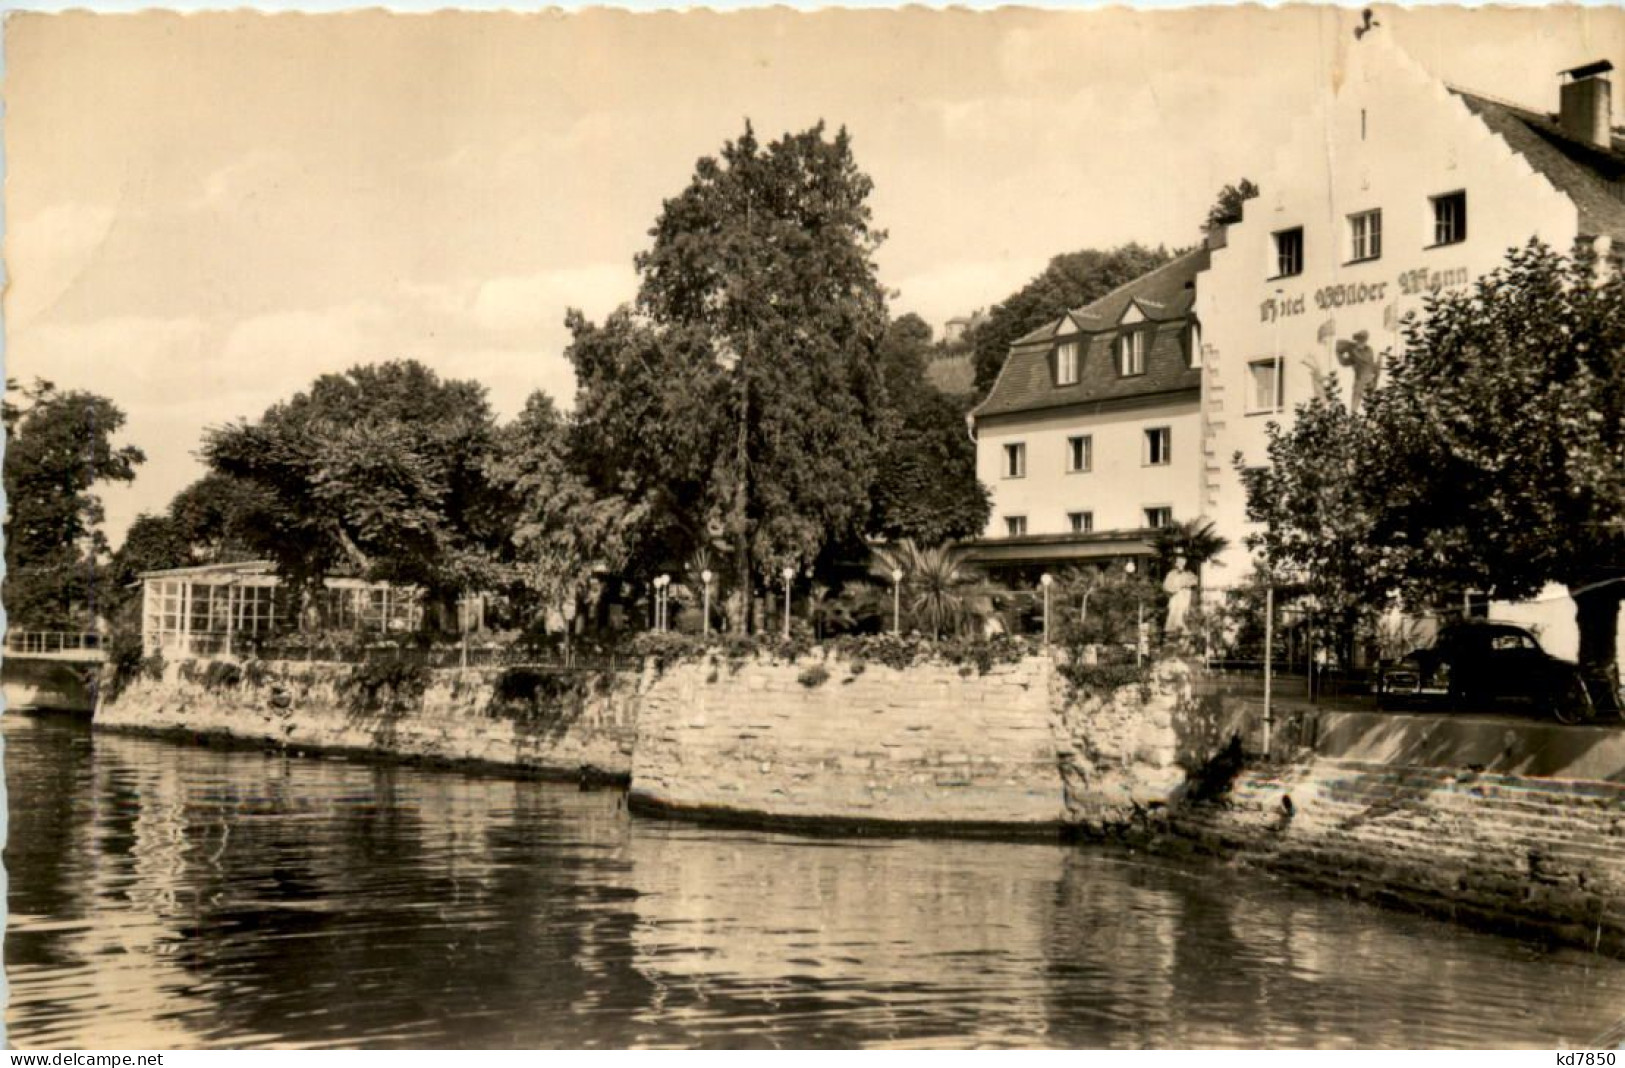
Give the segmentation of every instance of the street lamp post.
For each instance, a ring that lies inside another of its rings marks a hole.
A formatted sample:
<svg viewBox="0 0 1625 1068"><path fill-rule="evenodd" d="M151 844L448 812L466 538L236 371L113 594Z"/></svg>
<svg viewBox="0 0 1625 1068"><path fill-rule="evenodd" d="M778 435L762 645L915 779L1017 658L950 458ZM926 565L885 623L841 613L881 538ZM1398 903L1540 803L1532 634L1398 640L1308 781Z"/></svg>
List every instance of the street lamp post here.
<svg viewBox="0 0 1625 1068"><path fill-rule="evenodd" d="M893 631L894 635L900 635L900 588L904 573L901 568L894 568L891 573L894 583L894 626Z"/></svg>
<svg viewBox="0 0 1625 1068"><path fill-rule="evenodd" d="M709 636L711 628L710 611L711 583L714 575L708 568L701 572L702 585L703 589L702 604L704 623L704 635Z"/></svg>
<svg viewBox="0 0 1625 1068"><path fill-rule="evenodd" d="M1043 638L1045 646L1050 643L1051 617L1051 589L1054 579L1048 572L1041 575L1040 581L1043 597Z"/></svg>
<svg viewBox="0 0 1625 1068"><path fill-rule="evenodd" d="M1137 596L1137 622L1135 647L1136 651L1136 667L1141 666L1145 650L1145 627L1143 601ZM1131 559L1125 564L1125 572L1131 576L1137 572L1136 562Z"/></svg>
<svg viewBox="0 0 1625 1068"><path fill-rule="evenodd" d="M784 580L784 610L783 633L785 640L790 637L790 624L792 604L792 584L797 570L792 566L786 566L782 571L782 576Z"/></svg>

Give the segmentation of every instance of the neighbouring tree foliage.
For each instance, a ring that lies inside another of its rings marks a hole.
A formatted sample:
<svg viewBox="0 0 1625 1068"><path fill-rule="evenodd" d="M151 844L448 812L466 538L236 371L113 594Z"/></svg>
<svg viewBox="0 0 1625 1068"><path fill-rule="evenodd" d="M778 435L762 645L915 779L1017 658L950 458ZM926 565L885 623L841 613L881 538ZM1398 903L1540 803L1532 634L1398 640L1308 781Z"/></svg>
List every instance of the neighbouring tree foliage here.
<svg viewBox="0 0 1625 1068"><path fill-rule="evenodd" d="M987 320L975 329L972 338L975 351L976 388L979 395L985 395L995 381L1013 341L1072 309L1085 305L1171 260L1171 254L1163 248L1150 249L1135 242L1108 250L1086 249L1053 257L1044 271L1015 293L993 307Z"/></svg>
<svg viewBox="0 0 1625 1068"><path fill-rule="evenodd" d="M830 137L821 125L762 146L748 125L742 137L725 145L719 158L702 157L687 188L666 202L652 230L653 244L635 261L641 278L636 315L620 312L600 328L573 314L570 356L578 371L578 437L590 458L593 487L650 507L636 539L650 548L644 570L710 544L731 554L736 586L745 591L786 564L811 565L860 532L870 509L870 490L888 413L874 354L888 322L873 257L884 235L872 227L867 199L873 184L857 167L846 132Z"/></svg>
<svg viewBox="0 0 1625 1068"><path fill-rule="evenodd" d="M487 475L497 431L483 386L471 381L444 381L416 361L396 361L319 377L308 390L270 408L260 420L211 429L206 436L203 454L215 472L251 483L266 495L258 541L289 585L311 587L330 574L347 573L419 587L444 602L460 591L490 587L496 580L495 564L506 543L502 502Z"/></svg>
<svg viewBox="0 0 1625 1068"><path fill-rule="evenodd" d="M1392 491L1377 470L1377 460L1368 444L1370 432L1362 415L1350 413L1332 388L1320 388L1312 399L1298 408L1289 430L1273 423L1268 428L1267 465L1240 468L1248 504L1248 519L1263 526L1245 540L1260 559L1260 575L1276 587L1310 595L1315 612L1335 634L1340 648L1350 641L1362 616L1374 616L1386 604L1393 588L1398 549L1380 534L1383 496Z"/></svg>
<svg viewBox="0 0 1625 1068"><path fill-rule="evenodd" d="M8 505L5 538L6 573L3 598L11 627L70 631L94 624L108 579L104 563L108 546L100 527L105 513L94 487L105 482L131 482L145 455L136 446L114 446L113 439L125 422L125 415L111 400L85 391L58 391L53 384L39 379L26 389L8 380L4 412L5 435L4 482Z"/></svg>
<svg viewBox="0 0 1625 1068"><path fill-rule="evenodd" d="M1388 380L1358 413L1350 413L1330 388L1298 410L1291 430L1271 430L1268 468L1244 470L1251 518L1267 526L1250 541L1273 569L1307 585L1319 601L1338 613L1381 607L1395 593L1422 607L1470 588L1507 601L1535 596L1548 582L1564 585L1576 601L1581 663L1589 674L1612 680L1606 691L1617 692L1617 618L1625 587L1625 281L1583 251L1569 258L1533 242L1471 287L1429 298L1421 315L1406 319L1404 354L1389 357Z"/></svg>
<svg viewBox="0 0 1625 1068"><path fill-rule="evenodd" d="M1392 564L1406 588L1474 588L1504 599L1529 598L1549 582L1564 585L1576 602L1582 666L1618 682L1615 658L1618 613L1625 596L1625 281L1617 271L1601 270L1588 249L1566 257L1534 241L1468 290L1441 294L1405 326L1406 353L1389 367L1389 381L1372 402L1366 442L1380 511L1377 536L1397 549Z"/></svg>
<svg viewBox="0 0 1625 1068"><path fill-rule="evenodd" d="M176 494L163 514L142 514L133 522L113 559L122 585L132 581L142 572L168 568L256 559L262 553L261 534L267 527L275 503L263 488L247 480L211 472Z"/></svg>
<svg viewBox="0 0 1625 1068"><path fill-rule="evenodd" d="M984 529L991 509L990 493L976 478L976 445L968 434L961 405L934 387L925 375L932 352L930 327L912 312L893 321L879 349L879 362L893 421L881 453L873 486L869 533L890 540L909 538L927 545L976 536Z"/></svg>
<svg viewBox="0 0 1625 1068"><path fill-rule="evenodd" d="M513 571L540 610L560 610L584 597L596 571L618 574L627 562L633 532L648 505L633 505L620 495L601 495L593 491L572 462L569 450L569 426L546 394L533 392L515 423L503 428L490 470L493 479L512 503Z"/></svg>

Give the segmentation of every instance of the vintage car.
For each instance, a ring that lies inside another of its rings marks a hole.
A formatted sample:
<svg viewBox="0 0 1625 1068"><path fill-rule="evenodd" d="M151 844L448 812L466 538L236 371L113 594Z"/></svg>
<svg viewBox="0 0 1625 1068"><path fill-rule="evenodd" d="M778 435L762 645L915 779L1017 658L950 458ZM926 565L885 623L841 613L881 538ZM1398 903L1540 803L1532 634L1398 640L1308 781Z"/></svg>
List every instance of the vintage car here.
<svg viewBox="0 0 1625 1068"><path fill-rule="evenodd" d="M1511 700L1529 704L1567 724L1591 718L1591 702L1576 665L1547 653L1529 630L1513 624L1473 621L1443 627L1431 647L1415 650L1397 661L1379 665L1375 688L1380 707L1426 703L1472 711L1488 710L1499 702Z"/></svg>

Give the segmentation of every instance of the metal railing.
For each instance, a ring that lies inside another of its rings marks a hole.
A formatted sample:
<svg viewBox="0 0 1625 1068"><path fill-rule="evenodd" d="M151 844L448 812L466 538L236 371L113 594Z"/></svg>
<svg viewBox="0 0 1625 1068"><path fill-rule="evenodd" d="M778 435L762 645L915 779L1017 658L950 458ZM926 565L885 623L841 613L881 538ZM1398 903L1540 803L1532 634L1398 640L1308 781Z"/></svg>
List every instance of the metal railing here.
<svg viewBox="0 0 1625 1068"><path fill-rule="evenodd" d="M72 652L99 652L102 648L102 636L94 632L74 632L10 630L5 632L4 647L6 652L20 655L33 654L48 654Z"/></svg>

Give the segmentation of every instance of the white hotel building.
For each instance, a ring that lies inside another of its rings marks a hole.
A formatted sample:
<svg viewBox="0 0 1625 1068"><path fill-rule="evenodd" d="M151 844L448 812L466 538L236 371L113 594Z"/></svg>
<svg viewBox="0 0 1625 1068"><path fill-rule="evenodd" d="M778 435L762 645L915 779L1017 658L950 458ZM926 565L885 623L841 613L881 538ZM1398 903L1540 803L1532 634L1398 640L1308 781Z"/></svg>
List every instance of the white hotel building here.
<svg viewBox="0 0 1625 1068"><path fill-rule="evenodd" d="M1210 588L1241 583L1251 572L1244 490L1234 460L1265 462L1267 428L1310 398L1318 376L1336 370L1345 399L1352 399L1352 373L1336 362L1337 341L1364 341L1381 361L1400 348L1400 321L1431 293L1462 287L1502 264L1507 251L1537 237L1562 252L1584 240L1617 264L1625 247L1625 142L1613 134L1609 63L1592 63L1554 77L1555 115L1442 84L1399 51L1378 30L1343 36L1324 96L1295 125L1268 169L1253 175L1263 193L1245 205L1244 218L1200 249L1016 341L989 396L970 415L978 446L978 476L993 492L991 522L973 552L984 567L1035 569L1145 554L1154 528L1173 519L1208 518L1231 545L1205 579ZM1554 586L1534 603L1491 606L1492 616L1535 624L1548 650L1572 658L1578 647L1572 600Z"/></svg>
<svg viewBox="0 0 1625 1068"><path fill-rule="evenodd" d="M1208 262L1206 248L1181 256L1084 307L1072 311L1015 342L988 397L969 415L977 443L977 477L992 490L992 511L984 537L972 543L973 558L990 571L1012 573L1147 555L1154 529L1198 514L1201 484L1200 335L1192 310L1195 278Z"/></svg>
<svg viewBox="0 0 1625 1068"><path fill-rule="evenodd" d="M1194 313L1204 326L1201 432L1203 437L1200 509L1230 541L1224 582L1238 581L1247 574L1245 495L1234 461L1265 462L1266 429L1311 396L1317 375L1336 370L1347 400L1352 374L1336 363L1336 342L1364 340L1382 359L1400 348L1399 322L1431 293L1462 287L1502 264L1507 251L1537 237L1562 252L1585 240L1615 260L1625 239L1625 144L1611 132L1609 64L1592 64L1563 74L1559 114L1552 115L1446 86L1423 71L1375 31L1358 40L1348 34L1321 106L1301 121L1268 170L1255 176L1262 194L1245 205L1245 220L1230 227L1198 282ZM1539 624L1544 645L1572 658L1577 645L1572 603L1555 587L1538 604L1493 606L1491 615Z"/></svg>

